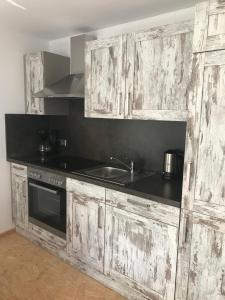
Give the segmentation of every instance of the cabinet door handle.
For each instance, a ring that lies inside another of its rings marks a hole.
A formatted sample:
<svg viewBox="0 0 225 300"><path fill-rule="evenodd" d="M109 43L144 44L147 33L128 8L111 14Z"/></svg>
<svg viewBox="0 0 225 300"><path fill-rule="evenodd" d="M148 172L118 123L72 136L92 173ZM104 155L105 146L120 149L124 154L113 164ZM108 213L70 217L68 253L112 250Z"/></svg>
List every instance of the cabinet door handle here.
<svg viewBox="0 0 225 300"><path fill-rule="evenodd" d="M25 181L23 181L23 196L25 199L27 195L26 190L27 192L27 182Z"/></svg>
<svg viewBox="0 0 225 300"><path fill-rule="evenodd" d="M55 190L48 188L45 187L37 184L31 183L29 183L29 186L42 190L56 195L58 194L58 190Z"/></svg>
<svg viewBox="0 0 225 300"><path fill-rule="evenodd" d="M133 205L142 207L147 208L151 207L150 206L149 204L143 203L139 201L130 199L127 199L127 202Z"/></svg>
<svg viewBox="0 0 225 300"><path fill-rule="evenodd" d="M187 180L186 178L187 182L187 190L190 191L190 180L191 172L192 162L187 162L187 167L186 176Z"/></svg>
<svg viewBox="0 0 225 300"><path fill-rule="evenodd" d="M103 208L104 207L100 206L98 208L98 227L99 229L103 229L103 217L104 219L103 212Z"/></svg>
<svg viewBox="0 0 225 300"><path fill-rule="evenodd" d="M21 171L24 171L24 168L22 167L17 166L13 165L13 169Z"/></svg>
<svg viewBox="0 0 225 300"><path fill-rule="evenodd" d="M222 271L221 286L221 295L225 295L225 274L223 269Z"/></svg>
<svg viewBox="0 0 225 300"><path fill-rule="evenodd" d="M182 246L184 246L187 242L188 238L188 234L189 220L189 216L185 216L185 218L183 228L182 242Z"/></svg>

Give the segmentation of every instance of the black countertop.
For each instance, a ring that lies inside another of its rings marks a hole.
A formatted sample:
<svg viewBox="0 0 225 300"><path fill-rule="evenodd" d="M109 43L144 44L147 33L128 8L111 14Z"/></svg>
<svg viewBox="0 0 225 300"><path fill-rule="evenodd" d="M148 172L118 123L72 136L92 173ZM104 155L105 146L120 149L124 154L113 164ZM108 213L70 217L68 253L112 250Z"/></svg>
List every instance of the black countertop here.
<svg viewBox="0 0 225 300"><path fill-rule="evenodd" d="M113 183L105 182L99 179L95 179L87 177L83 174L82 169L92 168L104 163L79 157L63 156L65 157L55 157L45 160L41 160L40 158L28 157L8 157L7 161L34 167L44 169L47 171L54 171L54 172L64 176L80 180L122 192L154 201L180 208L181 207L182 187L182 179L164 179L162 175L156 172L150 176L146 175L135 181L128 183L123 186Z"/></svg>

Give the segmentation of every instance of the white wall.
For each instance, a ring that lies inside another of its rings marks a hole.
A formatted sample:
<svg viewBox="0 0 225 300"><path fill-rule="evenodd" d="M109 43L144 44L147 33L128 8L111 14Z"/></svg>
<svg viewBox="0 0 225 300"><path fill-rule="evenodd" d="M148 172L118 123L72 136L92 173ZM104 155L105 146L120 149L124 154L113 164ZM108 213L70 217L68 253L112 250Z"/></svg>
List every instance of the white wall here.
<svg viewBox="0 0 225 300"><path fill-rule="evenodd" d="M1 42L0 45L0 142L0 187L0 233L11 229L13 226L11 218L11 198L10 175L9 163L6 162L5 130L5 124L4 113L24 113L25 108L24 101L24 77L23 54L31 51L48 49L48 43L45 41L16 33L2 27L0 29Z"/></svg>
<svg viewBox="0 0 225 300"><path fill-rule="evenodd" d="M135 32L157 26L174 23L179 22L185 20L189 20L194 19L195 7L190 7L192 8L184 9L164 14L157 16L144 19L115 26L106 28L88 33L100 39L118 35L124 33ZM70 56L70 37L66 37L59 39L50 41L49 45L50 51L63 55Z"/></svg>

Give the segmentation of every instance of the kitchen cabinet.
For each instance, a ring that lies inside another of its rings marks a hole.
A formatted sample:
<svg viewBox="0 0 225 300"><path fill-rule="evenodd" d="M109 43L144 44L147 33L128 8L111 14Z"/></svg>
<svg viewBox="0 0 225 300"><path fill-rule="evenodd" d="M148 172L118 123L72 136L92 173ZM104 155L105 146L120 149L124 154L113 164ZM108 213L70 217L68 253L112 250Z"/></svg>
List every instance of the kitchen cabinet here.
<svg viewBox="0 0 225 300"><path fill-rule="evenodd" d="M188 288L188 293L187 300L220 300L225 299L225 251L224 247L225 243L225 224L224 220L215 219L211 217L196 213L193 213L192 226L192 233L193 231L190 258L190 264Z"/></svg>
<svg viewBox="0 0 225 300"><path fill-rule="evenodd" d="M136 119L173 120L178 121L186 120L188 105L187 100L189 85L189 77L191 68L193 29L193 21L186 22L153 28L147 31L130 34L128 40L127 60L128 114L129 118Z"/></svg>
<svg viewBox="0 0 225 300"><path fill-rule="evenodd" d="M215 50L221 50L225 49L225 0L210 0L208 1L199 3L196 7L195 24L194 37L193 50L196 54L196 52L203 52Z"/></svg>
<svg viewBox="0 0 225 300"><path fill-rule="evenodd" d="M43 114L51 112L51 108L45 107L48 106L54 106L54 103L48 103L48 105L45 103L44 99L40 98L34 98L33 94L42 90L45 86L53 83L59 80L70 73L70 59L67 57L43 51L41 52L31 53L25 55L25 93L26 109L26 113L31 114Z"/></svg>
<svg viewBox="0 0 225 300"><path fill-rule="evenodd" d="M187 119L187 98L189 83L189 76L191 65L192 49L193 21L189 21L176 24L157 27L144 32L128 34L109 39L87 42L85 63L86 67L85 117L113 118L122 119L126 118L139 119L170 120L182 121Z"/></svg>
<svg viewBox="0 0 225 300"><path fill-rule="evenodd" d="M224 97L225 89L225 50L210 52L205 54L203 91L201 103L202 107L200 119L200 126L198 152L198 159L196 169L195 198L196 208L200 206L203 211L206 206L218 211L224 211L225 201L225 184L223 176L225 173L225 163L224 159L225 149L225 137L224 133L225 129L225 121L224 123L225 109Z"/></svg>
<svg viewBox="0 0 225 300"><path fill-rule="evenodd" d="M28 223L28 202L27 181L27 168L24 166L15 164L11 164L11 169L12 191L12 212L13 220L16 226L18 226L23 229L27 229Z"/></svg>
<svg viewBox="0 0 225 300"><path fill-rule="evenodd" d="M223 228L224 226L223 221L225 217L225 197L224 192L225 188L223 178L224 170L224 148L225 150L224 123L225 108L224 101L225 77L225 50L221 50L194 54L189 104L190 110L190 116L187 126L186 151L185 158L182 209L187 211L181 214L181 223L184 229L180 228L178 256L178 270L176 300L191 299L224 299L222 270L224 265L223 250L220 246L224 235ZM214 252L213 247L217 247L221 253L221 257ZM193 217L193 224L191 220Z"/></svg>
<svg viewBox="0 0 225 300"><path fill-rule="evenodd" d="M67 182L67 208L68 206L67 213L67 232L68 252L76 259L101 272L103 272L104 251L104 236L105 214L105 189L94 185L72 179L68 179Z"/></svg>
<svg viewBox="0 0 225 300"><path fill-rule="evenodd" d="M208 52L202 54L197 54L195 59L197 67L193 75L196 81L194 89L192 93L193 98L192 101L196 105L193 105L193 111L191 121L188 125L188 134L187 139L184 177L183 198L183 208L200 212L203 211L207 214L222 218L225 216L225 186L223 176L225 170L224 159L225 139L224 135L225 125L224 119L225 111L224 97L225 89L225 50ZM191 166L188 169L188 160Z"/></svg>
<svg viewBox="0 0 225 300"><path fill-rule="evenodd" d="M91 41L87 43L85 58L85 76L86 80L85 85L85 117L106 118L118 118L116 119L124 118L125 76L124 70L126 59L126 40L125 36L121 36L102 40Z"/></svg>
<svg viewBox="0 0 225 300"><path fill-rule="evenodd" d="M106 208L105 233L106 237L105 252L105 274L115 281L122 283L140 293L139 299L174 299L177 256L177 240L179 217L179 209L168 207L168 215L166 215L167 206L160 203L158 207L154 202L107 189L106 192ZM173 225L168 224L164 221L168 218ZM173 218L171 209L173 209ZM162 215L162 221L159 220Z"/></svg>

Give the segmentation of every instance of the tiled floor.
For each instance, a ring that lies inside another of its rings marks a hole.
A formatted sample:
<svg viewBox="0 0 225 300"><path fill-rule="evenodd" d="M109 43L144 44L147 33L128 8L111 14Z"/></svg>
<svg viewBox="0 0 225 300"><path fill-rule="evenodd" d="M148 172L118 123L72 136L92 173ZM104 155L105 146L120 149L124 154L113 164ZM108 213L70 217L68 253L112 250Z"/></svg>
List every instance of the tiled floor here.
<svg viewBox="0 0 225 300"><path fill-rule="evenodd" d="M91 278L80 272L51 254L35 245L21 236L14 232L0 236L0 300L72 300L121 300L125 299Z"/></svg>

